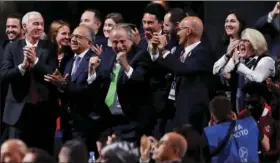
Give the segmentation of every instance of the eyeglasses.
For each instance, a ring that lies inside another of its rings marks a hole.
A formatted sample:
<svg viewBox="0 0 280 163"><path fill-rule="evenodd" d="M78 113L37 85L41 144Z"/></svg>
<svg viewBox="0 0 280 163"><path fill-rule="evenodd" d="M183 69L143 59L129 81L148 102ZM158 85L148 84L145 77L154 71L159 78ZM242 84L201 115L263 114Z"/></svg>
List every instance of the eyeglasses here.
<svg viewBox="0 0 280 163"><path fill-rule="evenodd" d="M70 39L76 38L76 39L80 40L85 39L91 41L89 39L85 37L80 35L76 35L72 34L71 36L70 34Z"/></svg>

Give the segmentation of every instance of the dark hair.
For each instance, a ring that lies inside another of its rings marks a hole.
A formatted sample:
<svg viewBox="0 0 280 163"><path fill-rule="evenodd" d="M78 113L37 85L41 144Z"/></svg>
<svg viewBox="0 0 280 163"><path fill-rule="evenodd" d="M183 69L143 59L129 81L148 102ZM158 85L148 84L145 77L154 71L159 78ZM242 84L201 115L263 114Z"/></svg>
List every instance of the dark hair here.
<svg viewBox="0 0 280 163"><path fill-rule="evenodd" d="M107 19L111 19L117 24L125 22L124 21L122 14L118 13L110 13L106 16L105 20Z"/></svg>
<svg viewBox="0 0 280 163"><path fill-rule="evenodd" d="M271 93L268 89L266 85L267 84L255 82L248 82L243 88L242 90L244 94L249 93L247 94L251 95L255 94L262 97L267 101L270 101L272 97Z"/></svg>
<svg viewBox="0 0 280 163"><path fill-rule="evenodd" d="M116 163L138 163L139 159L139 151L137 147L136 148L133 144L126 142L115 142L109 145L108 145L102 149L102 156L106 161L106 163L108 162L109 163L113 162Z"/></svg>
<svg viewBox="0 0 280 163"><path fill-rule="evenodd" d="M210 113L211 111L219 121L223 121L228 119L228 117L227 117L232 110L232 105L230 101L230 100L223 96L217 96L212 99L212 100L209 104Z"/></svg>
<svg viewBox="0 0 280 163"><path fill-rule="evenodd" d="M164 8L161 4L153 3L149 3L151 4L148 4L144 10L144 14L148 13L149 14L154 15L159 22L163 21L164 19L165 14L166 12Z"/></svg>
<svg viewBox="0 0 280 163"><path fill-rule="evenodd" d="M174 130L175 132L180 134L187 140L188 144L188 148L183 160L192 158L193 159L197 162L200 162L200 148L202 144L202 140L200 135L198 131L190 124L185 124L178 128L175 128Z"/></svg>
<svg viewBox="0 0 280 163"><path fill-rule="evenodd" d="M167 12L171 14L170 17L170 22L174 25L176 25L177 22L179 22L185 18L186 16L185 12L180 8L173 8L171 9Z"/></svg>
<svg viewBox="0 0 280 163"><path fill-rule="evenodd" d="M226 19L228 15L233 14L234 14L239 22L240 26L239 27L238 36L241 36L242 31L244 30L246 26L245 21L239 13L235 10L231 10L227 15L225 18ZM222 30L224 31L223 33L222 40L224 43L224 44L228 45L230 40L225 31L226 30Z"/></svg>
<svg viewBox="0 0 280 163"><path fill-rule="evenodd" d="M94 9L88 8L90 9L86 9L84 12L88 11L89 12L93 12L94 14L94 18L101 22L102 22L101 13L99 10L95 9Z"/></svg>
<svg viewBox="0 0 280 163"><path fill-rule="evenodd" d="M69 163L87 163L88 161L88 153L86 145L82 141L78 140L70 140L65 143L62 148L67 148L69 151L68 156L65 157L68 157Z"/></svg>
<svg viewBox="0 0 280 163"><path fill-rule="evenodd" d="M55 160L50 154L43 150L38 148L30 148L28 151L28 153L33 153L35 155L35 159L34 159L33 163L55 163Z"/></svg>
<svg viewBox="0 0 280 163"><path fill-rule="evenodd" d="M22 20L22 16L23 18L22 14L18 13L11 13L6 16L6 20L10 18L17 19L20 21L20 27L22 27L22 22L21 24Z"/></svg>

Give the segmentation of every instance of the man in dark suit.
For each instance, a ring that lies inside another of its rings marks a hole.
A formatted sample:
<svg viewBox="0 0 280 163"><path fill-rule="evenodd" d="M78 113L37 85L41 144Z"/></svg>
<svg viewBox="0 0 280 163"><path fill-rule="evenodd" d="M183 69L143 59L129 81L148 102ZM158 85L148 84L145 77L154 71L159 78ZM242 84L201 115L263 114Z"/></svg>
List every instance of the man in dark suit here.
<svg viewBox="0 0 280 163"><path fill-rule="evenodd" d="M277 2L273 10L269 12L270 13L258 19L257 23L254 26L256 29L263 33L268 43L270 55L275 59L279 56L280 56L280 17L279 13L280 9L280 2Z"/></svg>
<svg viewBox="0 0 280 163"><path fill-rule="evenodd" d="M81 16L80 25L84 24L90 28L95 31L95 37L94 44L101 45L105 45L107 44L107 40L104 36L102 30L100 32L100 27L102 27L102 22L101 15L100 11L99 11L95 9L86 9L82 15Z"/></svg>
<svg viewBox="0 0 280 163"><path fill-rule="evenodd" d="M87 147L89 151L93 151L97 153L96 142L98 138L100 132L103 128L105 122L101 120L107 112L102 110L96 107L95 107L99 97L99 90L96 90L94 86L96 86L98 81L89 84L87 80L88 78L88 68L90 60L96 60L93 62L99 61L99 58L90 48L92 44L94 33L91 29L84 25L79 25L73 32L71 36L71 48L75 55L69 61L66 65L64 73L64 77L58 72L53 75L49 74L45 76L45 80L57 86L61 91L63 96L65 96L67 108L67 116L69 120L68 124L72 131L68 132L63 131L63 134L69 134L68 139L80 139L84 140ZM66 118L62 116L62 119Z"/></svg>
<svg viewBox="0 0 280 163"><path fill-rule="evenodd" d="M103 98L103 109L111 111L112 118L110 119L112 132L116 134L118 139L139 143L140 137L144 134L151 134L152 129L155 118L155 111L152 105L152 93L147 76L147 62L142 62L142 55L148 51L137 48L133 43L132 38L131 27L120 24L110 32L110 39L112 42L112 47L115 53L109 58L107 58L107 64L101 63L99 69L102 73L99 75L94 72L90 72L92 81L103 79L103 83L107 83L102 94ZM134 56L132 60L130 56Z"/></svg>
<svg viewBox="0 0 280 163"><path fill-rule="evenodd" d="M181 21L179 25L179 29L177 34L179 37L179 44L183 46L184 49L179 58L174 55L171 55L169 50L162 49L158 49L160 52L156 52L157 48L160 43L158 35L154 35L151 42L153 46L153 51L154 57L159 59L155 60L167 68L168 68L174 73L175 77L174 85L170 91L170 95L174 96L175 98L176 111L173 120L173 127L178 127L184 124L190 123L197 129L201 131L206 123L207 108L209 100L210 89L213 77L211 70L213 66L214 62L214 58L213 58L210 50L200 41L202 36L203 30L203 25L201 20L197 17L190 16L185 18ZM158 54L162 56L158 58Z"/></svg>
<svg viewBox="0 0 280 163"><path fill-rule="evenodd" d="M55 123L56 113L58 108L57 97L57 89L46 83L43 78L45 74L54 72L56 65L56 53L52 53L52 44L45 41L39 40L44 30L44 21L42 16L39 12L27 12L23 18L23 27L26 33L26 40L18 40L8 45L5 51L4 59L1 68L1 79L8 82L9 85L4 112L3 121L10 126L10 138L17 138L22 140L29 146L34 146L45 150L52 153L54 141Z"/></svg>
<svg viewBox="0 0 280 163"><path fill-rule="evenodd" d="M21 19L22 17L20 14L15 13L8 15L6 18L6 30L7 38L9 39L1 40L0 41L0 63L2 63L4 56L5 47L10 43L18 39L21 39L23 36L23 31L21 23ZM6 82L2 82L1 80L1 86L0 84L1 89L0 101L0 125L1 123L0 132L1 138L0 143L5 141L6 138L7 140L8 134L8 128L6 128L6 126L2 121L5 104L6 95L8 90L8 83Z"/></svg>
<svg viewBox="0 0 280 163"><path fill-rule="evenodd" d="M165 10L162 5L155 3L149 3L144 10L142 21L144 31L144 35L141 38L140 42L135 43L141 48L146 50L149 42L151 38L153 33L156 32L161 34L162 33L162 29L165 12Z"/></svg>

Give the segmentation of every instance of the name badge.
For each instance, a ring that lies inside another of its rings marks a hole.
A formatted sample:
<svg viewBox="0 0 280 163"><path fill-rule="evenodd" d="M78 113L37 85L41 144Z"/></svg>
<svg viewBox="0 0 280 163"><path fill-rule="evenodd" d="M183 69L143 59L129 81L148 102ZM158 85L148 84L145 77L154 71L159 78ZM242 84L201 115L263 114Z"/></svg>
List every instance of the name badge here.
<svg viewBox="0 0 280 163"><path fill-rule="evenodd" d="M175 101L175 93L176 87L176 83L174 80L171 85L170 93L169 94L168 99Z"/></svg>

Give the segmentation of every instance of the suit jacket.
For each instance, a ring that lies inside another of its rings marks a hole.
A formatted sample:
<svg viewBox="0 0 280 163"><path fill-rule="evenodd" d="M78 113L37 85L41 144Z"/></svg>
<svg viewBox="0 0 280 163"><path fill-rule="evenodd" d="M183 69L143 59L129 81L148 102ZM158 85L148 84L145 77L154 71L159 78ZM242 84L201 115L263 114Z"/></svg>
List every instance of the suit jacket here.
<svg viewBox="0 0 280 163"><path fill-rule="evenodd" d="M275 57L280 56L279 51L280 53L280 33L279 35L280 29L280 15L273 19L271 23L268 23L268 14L264 16L258 19L258 20L254 26L254 28L255 28L263 33L268 43L269 53L270 51L271 56L275 58Z"/></svg>
<svg viewBox="0 0 280 163"><path fill-rule="evenodd" d="M152 92L147 75L147 70L149 61L143 61L142 57L147 51L139 49L134 45L131 50L127 55L129 63L129 65L133 68L133 72L130 78L128 78L122 67L118 78L117 93L120 104L125 115L131 122L135 122L143 127L147 127L147 125L151 124L155 119L155 110L152 106ZM108 83L104 86L103 101L103 109L110 110L104 103L110 84L111 80L111 73L113 72L113 68L115 64L116 55L114 54L107 58L106 63L101 66L102 72L98 78L103 78L103 81L108 81L102 83Z"/></svg>
<svg viewBox="0 0 280 163"><path fill-rule="evenodd" d="M211 52L202 42L195 47L192 51L190 56L185 59L184 63L180 62L176 56L169 54L164 60L163 58L156 60L171 70L176 76L176 102L176 111L174 119L174 127L179 127L184 124L190 123L202 130L203 126L197 126L202 117L203 113L208 112L208 107L210 92L210 88L213 80L212 69L214 63L214 59L212 56Z"/></svg>
<svg viewBox="0 0 280 163"><path fill-rule="evenodd" d="M40 40L36 49L36 54L39 59L36 65L32 68L32 72L27 70L23 76L17 66L22 63L24 58L23 52L23 48L26 44L25 40L17 40L12 43L8 45L4 55L4 59L1 68L0 76L2 80L7 81L9 84L8 93L6 99L6 103L4 111L4 115L3 119L6 124L14 125L18 120L26 103L29 103L30 95L30 88L32 83L35 90L39 96L39 103L43 103L50 105L51 110L56 109L57 105L57 90L53 85L49 84L44 81L44 75L53 73L56 67L56 54L53 50L54 45L48 41L44 41Z"/></svg>
<svg viewBox="0 0 280 163"><path fill-rule="evenodd" d="M92 100L96 99L95 98L93 88L94 84L88 85L87 81L88 77L88 66L90 57L95 56L97 55L93 52L94 51L89 50L88 51L84 56L80 62L79 66L76 71L77 72L72 75L71 75L74 62L74 56L70 59L66 65L64 73L64 75L68 74L70 75L68 83L63 89L65 98L68 99L68 105L72 113L80 116L84 119L89 119L89 115L93 110L94 104Z"/></svg>

